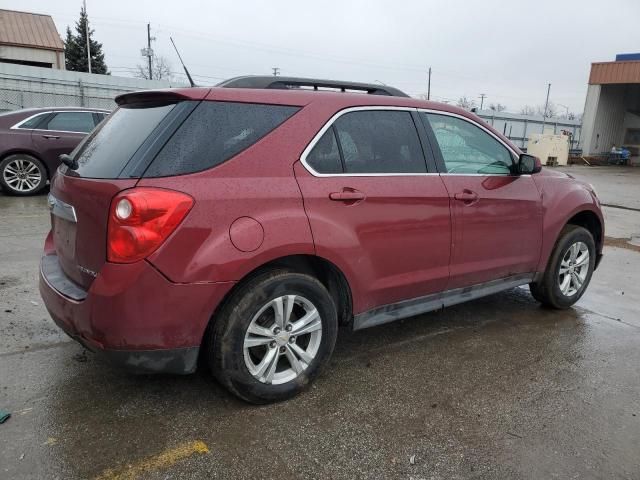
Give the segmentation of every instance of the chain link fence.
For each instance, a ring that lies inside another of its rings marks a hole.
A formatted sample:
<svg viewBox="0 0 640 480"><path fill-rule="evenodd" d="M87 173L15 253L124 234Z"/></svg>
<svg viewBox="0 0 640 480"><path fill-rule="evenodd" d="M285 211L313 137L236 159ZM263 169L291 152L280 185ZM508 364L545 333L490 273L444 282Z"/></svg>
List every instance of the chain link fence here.
<svg viewBox="0 0 640 480"><path fill-rule="evenodd" d="M114 109L116 105L113 99L118 95L132 91L156 88L166 88L179 85L173 85L166 81L152 81L141 79L82 73L6 64L0 64L0 111L37 107L65 107L70 106L100 108L110 110Z"/></svg>

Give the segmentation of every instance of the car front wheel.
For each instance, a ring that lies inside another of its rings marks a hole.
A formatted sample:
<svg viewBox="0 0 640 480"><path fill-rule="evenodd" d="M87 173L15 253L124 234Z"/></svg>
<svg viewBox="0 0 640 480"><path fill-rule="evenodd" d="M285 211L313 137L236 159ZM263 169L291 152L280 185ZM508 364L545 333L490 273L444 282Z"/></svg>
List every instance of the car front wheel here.
<svg viewBox="0 0 640 480"><path fill-rule="evenodd" d="M41 161L27 154L15 154L9 156L0 162L0 183L4 191L9 194L22 196L35 194L42 190L45 186L47 181L47 172Z"/></svg>
<svg viewBox="0 0 640 480"><path fill-rule="evenodd" d="M590 281L595 265L596 251L594 239L590 232L582 227L574 225L567 225L562 231L549 261L547 268L540 281L530 284L530 289L534 298L546 306L559 309L568 308L577 302L584 293Z"/></svg>
<svg viewBox="0 0 640 480"><path fill-rule="evenodd" d="M308 386L326 364L333 350L337 334L337 315L334 303L326 288L315 278L308 275L279 270L264 273L253 278L237 289L214 318L207 345L210 366L217 379L233 393L247 401L258 404L279 401L292 397Z"/></svg>

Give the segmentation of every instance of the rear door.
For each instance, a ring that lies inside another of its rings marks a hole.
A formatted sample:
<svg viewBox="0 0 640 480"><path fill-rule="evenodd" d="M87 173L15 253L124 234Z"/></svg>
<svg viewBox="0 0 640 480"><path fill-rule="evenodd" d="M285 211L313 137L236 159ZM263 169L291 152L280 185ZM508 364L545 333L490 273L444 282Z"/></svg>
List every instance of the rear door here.
<svg viewBox="0 0 640 480"><path fill-rule="evenodd" d="M37 129L32 131L32 139L37 149L48 165L58 165L60 154L69 154L80 142L96 125L95 118L92 112L83 112L66 111L52 113L44 123L39 125Z"/></svg>
<svg viewBox="0 0 640 480"><path fill-rule="evenodd" d="M453 223L453 243L449 289L469 286L524 273L535 272L540 253L542 237L542 221L541 196L531 176L512 174L517 154L489 130L470 120L458 115L432 112L420 112L432 141L441 175L451 200Z"/></svg>
<svg viewBox="0 0 640 480"><path fill-rule="evenodd" d="M448 196L440 177L428 168L423 149L415 121L420 122L412 109L386 109L382 107L365 107L344 110L326 125L307 148L295 168L296 177L302 191L305 209L310 220L317 254L334 262L347 276L352 289L355 313L444 290L447 282L451 235Z"/></svg>

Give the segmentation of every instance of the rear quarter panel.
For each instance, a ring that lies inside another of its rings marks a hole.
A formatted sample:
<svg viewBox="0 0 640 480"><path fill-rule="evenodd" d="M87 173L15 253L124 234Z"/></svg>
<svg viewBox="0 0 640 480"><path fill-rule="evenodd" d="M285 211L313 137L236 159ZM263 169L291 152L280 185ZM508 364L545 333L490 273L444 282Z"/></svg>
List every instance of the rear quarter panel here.
<svg viewBox="0 0 640 480"><path fill-rule="evenodd" d="M194 207L168 240L149 257L149 261L173 282L207 282L236 281L265 263L284 256L300 254L316 254L307 215L304 210L302 196L293 173L293 166L311 137L319 128L311 112L303 108L281 126L240 154L218 166L198 173L165 178L142 178L138 185L173 189L191 195L195 201Z"/></svg>
<svg viewBox="0 0 640 480"><path fill-rule="evenodd" d="M593 212L598 218L602 227L602 233L601 238L595 239L598 246L598 253L601 253L604 237L604 221L599 201L586 185L565 175L543 169L542 173L534 176L535 181L542 194L543 222L543 242L540 260L537 270L541 272L545 270L550 256L560 233L563 228L572 217L580 212L587 211Z"/></svg>

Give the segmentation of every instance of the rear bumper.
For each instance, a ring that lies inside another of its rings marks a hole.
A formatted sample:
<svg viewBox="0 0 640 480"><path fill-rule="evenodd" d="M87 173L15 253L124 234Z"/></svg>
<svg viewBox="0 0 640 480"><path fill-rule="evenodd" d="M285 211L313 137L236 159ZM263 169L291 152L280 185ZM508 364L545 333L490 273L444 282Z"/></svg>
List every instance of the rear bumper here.
<svg viewBox="0 0 640 480"><path fill-rule="evenodd" d="M186 374L196 370L199 349L207 325L216 307L232 286L233 282L217 283L175 284L169 281L145 261L124 265L106 263L87 291L74 284L75 291L70 290L69 279L60 269L56 270L57 262L46 256L41 260L40 277L40 292L47 310L56 324L70 336L90 350L102 353L113 362L135 372L146 373L158 372Z"/></svg>

